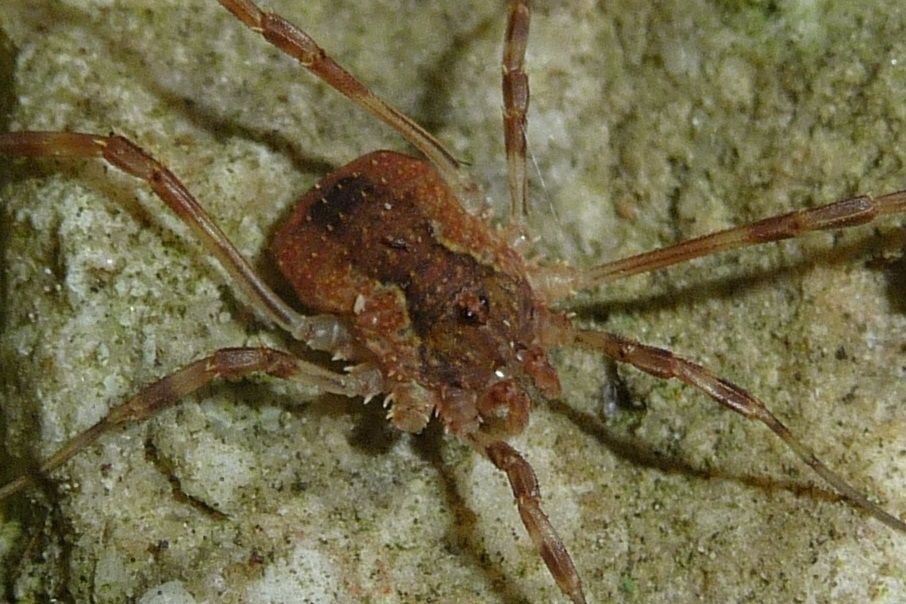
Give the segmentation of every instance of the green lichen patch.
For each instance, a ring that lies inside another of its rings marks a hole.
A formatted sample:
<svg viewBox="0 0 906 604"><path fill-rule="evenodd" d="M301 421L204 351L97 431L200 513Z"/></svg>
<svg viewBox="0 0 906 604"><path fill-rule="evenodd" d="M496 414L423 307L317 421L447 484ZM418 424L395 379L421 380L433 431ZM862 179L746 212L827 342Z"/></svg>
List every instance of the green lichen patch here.
<svg viewBox="0 0 906 604"><path fill-rule="evenodd" d="M414 438L383 427L383 410L269 380L217 385L148 423L107 437L58 471L44 490L34 490L4 507L0 539L5 595L32 602L49 596L76 601L536 602L561 597L521 526L504 477L437 428ZM853 195L905 187L906 16L892 2L576 2L536 2L528 59L533 96L529 119L534 230L540 254L587 266L776 213ZM608 365L590 354L564 350L556 355L564 386L564 400L537 407L527 432L513 442L536 467L548 512L572 552L592 602L895 602L906 597L906 539L838 500L763 427L747 423L689 389ZM0 27L15 50L10 128L120 131L147 148L178 174L241 249L267 272L267 237L295 200L324 173L371 149L407 147L396 137L246 30L213 1L37 2L0 4ZM20 465L41 458L145 384L221 346L290 343L253 317L213 263L145 186L96 162L3 162L1 228L5 292L0 341L5 458ZM878 225L709 258L582 294L570 304L578 321L673 349L757 393L831 466L894 512L906 512L906 368L902 218ZM463 160L503 213L506 203L498 66L505 11L502 3L374 0L295 3L275 0L268 5L302 26L362 79L434 132Z"/></svg>

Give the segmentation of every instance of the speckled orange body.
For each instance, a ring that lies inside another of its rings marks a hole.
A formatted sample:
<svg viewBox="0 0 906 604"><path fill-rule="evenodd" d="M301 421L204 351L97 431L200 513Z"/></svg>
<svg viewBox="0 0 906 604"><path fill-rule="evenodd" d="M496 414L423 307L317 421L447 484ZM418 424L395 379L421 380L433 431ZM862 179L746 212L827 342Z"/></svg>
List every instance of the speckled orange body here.
<svg viewBox="0 0 906 604"><path fill-rule="evenodd" d="M456 433L472 433L482 425L515 433L525 425L529 406L526 388L535 387L552 396L558 391L557 377L542 352L538 328L550 313L531 291L520 255L475 217L466 212L430 164L401 154L381 151L361 157L328 176L301 199L288 221L278 231L270 247L279 267L307 308L343 317L362 349L356 354L378 364L387 376L393 422L402 430L417 431L424 427L433 408Z"/></svg>
<svg viewBox="0 0 906 604"><path fill-rule="evenodd" d="M286 303L251 265L177 176L138 144L124 135L65 131L0 132L0 157L102 159L110 166L143 181L224 267L231 287L261 317L312 350L330 352L359 364L337 372L287 352L259 345L219 349L147 384L89 427L72 436L34 469L0 486L0 502L40 482L101 437L171 408L216 380L237 380L257 373L305 384L322 392L368 400L384 392L393 403L389 414L396 428L414 432L423 428L435 410L448 429L507 476L522 523L554 580L573 604L587 604L578 569L543 508L539 483L530 464L505 438L525 428L535 391L548 398L559 395L559 381L543 350L560 347L581 347L657 378L679 380L744 418L760 422L841 496L893 529L906 535L906 522L880 507L830 468L754 395L692 360L624 336L573 325L564 313L548 310L548 305L567 302L573 293L732 249L867 224L880 217L906 216L906 189L875 197L863 195L770 217L581 270L563 266L531 266L495 231L462 208L452 190L465 200L475 188L450 152L424 128L377 95L329 55L307 32L278 14L264 10L252 0L219 0L220 4L248 28L403 137L427 162L388 151L369 154L334 172L304 197L273 243L273 256L305 306L322 314L308 317ZM502 59L503 123L510 197L509 230L523 234L527 226L526 132L529 88L525 62L532 2L510 0ZM293 537L282 540L295 553L308 546ZM78 494L78 487L57 490L63 501ZM362 593L355 585L345 591L354 598ZM177 569L174 584L190 578ZM331 587L343 592L344 586L328 577ZM285 490L284 480L277 478L271 486ZM128 196L114 195L110 200L126 201Z"/></svg>

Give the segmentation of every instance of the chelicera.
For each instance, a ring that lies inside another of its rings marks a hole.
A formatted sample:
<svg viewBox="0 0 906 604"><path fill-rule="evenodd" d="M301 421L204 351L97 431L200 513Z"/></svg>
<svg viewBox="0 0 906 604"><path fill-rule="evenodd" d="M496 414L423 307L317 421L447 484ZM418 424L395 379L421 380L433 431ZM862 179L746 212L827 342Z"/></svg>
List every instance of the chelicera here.
<svg viewBox="0 0 906 604"><path fill-rule="evenodd" d="M510 227L497 233L462 208L458 200L474 195L455 160L429 134L376 97L324 55L305 33L249 2L221 0L240 20L395 129L429 159L430 163L388 151L367 155L334 172L301 200L295 212L276 235L271 252L303 303L323 315L304 317L280 299L235 250L177 179L151 156L123 137L70 133L13 132L0 138L0 150L7 155L98 157L146 181L198 235L231 273L233 285L244 290L260 314L316 350L324 350L357 364L351 372L335 373L282 351L264 348L223 349L149 386L42 465L42 474L50 471L116 425L148 417L218 377L237 378L257 371L314 384L328 392L365 397L388 394L390 422L402 431L420 432L435 412L447 429L508 475L527 530L562 590L575 602L584 601L580 581L567 550L544 515L533 470L506 438L525 429L532 400L559 397L559 383L545 351L560 346L582 346L662 378L676 378L703 391L726 407L764 423L837 490L877 518L902 531L905 524L877 507L831 472L754 397L699 366L663 350L605 333L579 329L555 305L575 291L727 249L792 237L814 230L842 228L865 223L879 215L906 212L906 194L901 192L874 198L861 197L775 218L582 272L562 267L547 268L527 263L521 254L525 200L525 113L529 94L523 64L529 17L528 2L512 2L504 54L505 133L511 198ZM27 475L4 488L3 498L33 482Z"/></svg>

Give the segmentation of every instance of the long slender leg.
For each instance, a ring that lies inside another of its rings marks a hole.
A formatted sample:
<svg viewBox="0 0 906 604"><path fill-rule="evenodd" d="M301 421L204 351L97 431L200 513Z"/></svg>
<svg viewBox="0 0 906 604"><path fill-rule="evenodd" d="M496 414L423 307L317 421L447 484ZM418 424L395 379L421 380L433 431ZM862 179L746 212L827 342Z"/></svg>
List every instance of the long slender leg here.
<svg viewBox="0 0 906 604"><path fill-rule="evenodd" d="M83 133L42 132L0 133L0 155L37 157L58 156L79 158L100 157L112 165L147 182L158 196L188 225L229 273L235 285L244 292L259 313L313 348L323 350L341 350L348 342L348 334L332 317L324 316L305 317L292 309L264 282L174 174L152 156L124 137L116 135L105 136Z"/></svg>
<svg viewBox="0 0 906 604"><path fill-rule="evenodd" d="M526 114L530 98L528 78L524 70L525 57L530 24L531 10L528 0L511 0L506 32L502 62L503 72L502 78L504 131L510 196L510 221L512 225L519 225L523 223L528 210L527 204L526 139Z"/></svg>
<svg viewBox="0 0 906 604"><path fill-rule="evenodd" d="M660 269L701 257L732 249L798 237L813 231L839 229L866 224L882 216L906 213L906 189L878 197L860 196L806 210L798 210L696 238L657 250L606 263L581 272L559 267L538 270L538 280L558 298L565 297L571 291L586 289L633 275Z"/></svg>
<svg viewBox="0 0 906 604"><path fill-rule="evenodd" d="M467 442L484 455L499 469L507 475L520 515L528 533L553 577L562 591L576 604L585 604L586 600L583 591L580 578L569 553L559 536L541 507L541 495L536 476L529 463L512 447L503 441L481 442L474 437L466 437Z"/></svg>
<svg viewBox="0 0 906 604"><path fill-rule="evenodd" d="M675 378L703 392L725 407L749 419L760 421L784 441L798 457L843 496L872 516L894 529L906 532L906 523L885 511L849 484L819 460L816 455L767 409L764 403L738 386L718 377L702 366L677 356L667 350L645 345L619 336L602 332L582 330L573 330L564 335L565 342L596 350L617 361L629 364L644 372L665 379Z"/></svg>
<svg viewBox="0 0 906 604"><path fill-rule="evenodd" d="M58 451L40 465L39 471L43 476L59 467L79 452L119 426L142 421L178 403L188 395L218 378L236 380L253 373L263 373L276 377L315 385L328 392L351 396L371 397L381 390L383 380L377 369L365 369L348 374L337 374L306 362L290 354L269 348L229 348L219 350L147 386L130 399L111 409L107 415L91 427L67 441ZM34 483L35 476L24 475L0 487L0 502Z"/></svg>
<svg viewBox="0 0 906 604"><path fill-rule="evenodd" d="M410 118L372 92L362 83L329 56L307 33L278 14L262 11L252 0L218 0L221 5L252 30L260 34L270 43L288 55L296 59L300 64L339 92L398 132L401 136L418 149L434 164L445 180L461 194L465 194L470 189L459 170L459 164L441 143Z"/></svg>

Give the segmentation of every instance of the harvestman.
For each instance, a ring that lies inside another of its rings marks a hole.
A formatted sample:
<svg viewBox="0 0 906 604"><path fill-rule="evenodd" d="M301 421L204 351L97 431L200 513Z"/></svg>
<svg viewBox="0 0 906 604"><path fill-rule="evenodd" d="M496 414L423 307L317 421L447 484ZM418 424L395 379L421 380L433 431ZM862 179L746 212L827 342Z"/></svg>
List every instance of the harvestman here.
<svg viewBox="0 0 906 604"><path fill-rule="evenodd" d="M302 303L324 314L303 317L269 288L173 174L142 149L122 136L55 132L17 132L0 135L0 155L98 157L145 182L189 226L230 274L232 285L243 291L257 312L315 350L325 350L357 364L345 373L336 373L276 349L257 347L221 349L151 384L65 445L39 466L45 476L113 428L150 417L218 378L236 379L256 372L312 384L328 392L367 399L384 393L390 404L388 419L400 430L419 433L435 413L447 429L507 474L524 525L560 589L575 602L586 602L580 580L567 549L542 510L539 488L531 465L505 441L526 428L532 400L558 398L560 382L545 353L549 348L577 345L661 378L681 380L743 416L763 423L839 493L888 526L906 532L906 523L881 509L831 471L753 395L671 352L608 333L577 328L554 305L574 292L730 249L795 237L811 231L862 225L880 216L906 212L906 190L874 198L862 196L807 210L796 211L581 271L562 266L546 267L527 263L517 249L525 247L526 185L526 115L529 93L524 63L530 16L529 0L511 1L503 55L504 130L510 196L509 225L497 233L463 209L458 200L473 197L473 187L449 152L419 125L379 98L325 54L308 35L276 14L263 12L251 0L219 0L240 21L396 131L423 154L430 163L392 152L369 153L332 173L302 198L274 239L270 252ZM35 483L36 476L26 474L0 488L0 501Z"/></svg>

